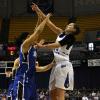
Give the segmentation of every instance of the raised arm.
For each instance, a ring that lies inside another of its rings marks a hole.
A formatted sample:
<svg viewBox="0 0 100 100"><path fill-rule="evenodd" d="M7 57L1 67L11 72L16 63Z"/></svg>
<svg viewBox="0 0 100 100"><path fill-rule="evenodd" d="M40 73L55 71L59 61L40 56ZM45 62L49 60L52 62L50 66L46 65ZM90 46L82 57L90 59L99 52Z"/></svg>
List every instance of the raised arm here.
<svg viewBox="0 0 100 100"><path fill-rule="evenodd" d="M46 23L50 16L50 15L49 13L46 17L41 23L35 30L33 34L26 39L22 44L22 47L23 53L26 53L28 50L30 46L30 45L34 45L36 43L37 39L39 36L39 35L43 30Z"/></svg>
<svg viewBox="0 0 100 100"><path fill-rule="evenodd" d="M55 33L58 34L62 32L63 30L55 25L56 24L52 23L50 19L49 19L47 23L46 23L49 28ZM39 8L35 3L33 3L32 8L33 11L36 11L37 15L42 17L43 20L46 16Z"/></svg>
<svg viewBox="0 0 100 100"><path fill-rule="evenodd" d="M36 29L40 24L43 20L41 17L41 16L38 15L38 20L35 27L34 32Z"/></svg>

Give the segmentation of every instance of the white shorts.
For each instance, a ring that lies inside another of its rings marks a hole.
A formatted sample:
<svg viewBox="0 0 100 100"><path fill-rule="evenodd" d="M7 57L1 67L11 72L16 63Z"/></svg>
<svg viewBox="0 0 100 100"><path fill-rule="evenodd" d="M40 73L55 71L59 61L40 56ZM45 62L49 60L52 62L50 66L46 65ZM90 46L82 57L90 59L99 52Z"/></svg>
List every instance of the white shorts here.
<svg viewBox="0 0 100 100"><path fill-rule="evenodd" d="M74 76L73 67L71 63L72 62L67 61L63 61L55 64L57 65L54 67L53 68L51 72L49 83L49 89L50 91L56 89L56 88L60 88L66 90L73 90L74 84Z"/></svg>

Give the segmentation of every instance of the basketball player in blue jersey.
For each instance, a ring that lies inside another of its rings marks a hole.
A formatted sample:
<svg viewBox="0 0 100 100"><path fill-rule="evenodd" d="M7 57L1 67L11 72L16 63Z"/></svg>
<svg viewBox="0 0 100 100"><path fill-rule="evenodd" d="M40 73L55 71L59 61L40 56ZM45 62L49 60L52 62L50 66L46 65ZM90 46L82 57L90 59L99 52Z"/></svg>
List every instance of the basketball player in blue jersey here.
<svg viewBox="0 0 100 100"><path fill-rule="evenodd" d="M65 30L63 30L60 28L56 26L49 20L51 19L49 19L46 24L47 24L47 25L53 32L57 34L57 38L55 42L53 43L44 45L38 44L37 45L38 48L46 48L53 49L54 55L54 59L56 63L54 67L52 69L50 77L49 86L50 96L51 100L64 100L65 92L65 90L73 90L74 82L73 83L74 78L74 74L72 65L70 61L69 60L69 55L73 46L73 45L75 41L75 36L79 34L80 30L78 26L74 23L70 23L66 26ZM33 3L32 7L34 12L35 10L36 12L36 13L42 17L44 19L46 17L44 13L41 11L37 5Z"/></svg>
<svg viewBox="0 0 100 100"><path fill-rule="evenodd" d="M16 60L15 58L14 64L12 69L12 73L10 73L10 75L12 78L12 79L9 86L7 95L10 96L12 95L13 88L14 78L15 80L16 70L18 73L17 69L19 68L19 61L20 63L19 56ZM19 52L19 49L24 39L25 40L29 34L28 32L23 32L19 35L21 36L17 36L19 37L15 40L15 44ZM42 21L40 17L38 17L38 19L35 29L36 29L41 22ZM35 30L34 29L34 31L35 31Z"/></svg>
<svg viewBox="0 0 100 100"><path fill-rule="evenodd" d="M13 87L12 100L17 100L15 99L22 100L37 100L36 93L35 75L35 71L36 59L36 48L35 50L34 46L38 39L39 35L42 31L46 23L50 16L50 14L47 15L47 16L35 30L33 34L26 38L22 43L20 48L20 52L19 57L16 61L18 63L19 61L19 69L18 67L14 82ZM19 92L20 87L21 89ZM22 92L19 94L17 93Z"/></svg>
<svg viewBox="0 0 100 100"><path fill-rule="evenodd" d="M10 73L10 75L12 78L12 79L9 86L7 95L10 96L12 93L14 80L15 78L16 72L19 67L19 61L20 63L19 58L19 56L16 60L15 58L14 64L12 69L12 73ZM19 35L21 36L17 36L19 37L15 40L15 44L19 52L19 49L24 39L25 40L29 34L28 32L23 32ZM40 17L38 17L38 20L36 26L34 30L35 32L35 30L41 22L42 21Z"/></svg>

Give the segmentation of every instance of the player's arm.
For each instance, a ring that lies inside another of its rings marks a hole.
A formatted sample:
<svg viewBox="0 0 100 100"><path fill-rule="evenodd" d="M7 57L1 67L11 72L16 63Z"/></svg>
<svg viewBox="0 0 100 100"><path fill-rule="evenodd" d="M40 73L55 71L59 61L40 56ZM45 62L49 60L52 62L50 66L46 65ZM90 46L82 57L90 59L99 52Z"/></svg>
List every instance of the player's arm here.
<svg viewBox="0 0 100 100"><path fill-rule="evenodd" d="M43 20L41 17L41 16L38 15L38 20L35 27L34 32L35 30L40 24Z"/></svg>
<svg viewBox="0 0 100 100"><path fill-rule="evenodd" d="M61 45L57 40L56 42L47 44L42 45L42 44L37 43L37 48L44 48L53 49L61 47Z"/></svg>
<svg viewBox="0 0 100 100"><path fill-rule="evenodd" d="M22 47L23 53L26 53L28 50L30 46L31 45L35 44L37 40L37 39L39 36L39 35L43 30L46 23L50 16L50 14L47 15L47 16L35 30L33 34L26 39L22 44Z"/></svg>
<svg viewBox="0 0 100 100"><path fill-rule="evenodd" d="M38 62L36 65L36 72L44 72L50 70L54 65L55 64L54 61L53 62L47 65L43 66L39 66Z"/></svg>
<svg viewBox="0 0 100 100"><path fill-rule="evenodd" d="M57 41L53 43L45 44L44 45L42 44L37 43L37 48L44 48L53 49L61 47L65 45L66 45L66 48L71 46L73 44L74 38L66 36L60 40Z"/></svg>
<svg viewBox="0 0 100 100"><path fill-rule="evenodd" d="M15 59L14 64L12 70L12 71L18 68L19 66L19 58L18 58L16 59Z"/></svg>
<svg viewBox="0 0 100 100"><path fill-rule="evenodd" d="M52 23L50 19L49 19L47 23L46 22L47 25L54 33L59 34L62 32L63 32L63 30L55 25L56 24ZM33 3L32 8L33 11L36 11L37 15L42 17L43 20L46 16L39 8L35 3Z"/></svg>
<svg viewBox="0 0 100 100"><path fill-rule="evenodd" d="M14 75L15 70L19 67L19 58L15 59L12 70L13 71L9 73L9 77ZM5 74L7 74L6 72Z"/></svg>

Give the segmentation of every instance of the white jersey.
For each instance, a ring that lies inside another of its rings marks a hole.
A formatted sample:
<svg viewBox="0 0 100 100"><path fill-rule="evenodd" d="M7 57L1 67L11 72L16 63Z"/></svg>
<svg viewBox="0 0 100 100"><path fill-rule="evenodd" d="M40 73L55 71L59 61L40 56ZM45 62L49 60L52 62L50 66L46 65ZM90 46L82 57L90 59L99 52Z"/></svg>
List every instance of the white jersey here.
<svg viewBox="0 0 100 100"><path fill-rule="evenodd" d="M56 89L56 88L60 88L66 90L73 90L74 84L74 76L73 78L74 74L72 64L73 63L69 62L69 55L72 48L73 44L75 40L74 36L71 34L65 35L67 34L63 33L61 34L57 37L56 42L60 42L58 43L62 46L58 48L57 48L53 51L54 53L55 60L56 64L55 65L52 69L50 76L49 85L49 89L50 91Z"/></svg>
<svg viewBox="0 0 100 100"><path fill-rule="evenodd" d="M69 61L69 55L73 46L74 38L71 34L67 35L64 33L60 34L57 38L56 41L60 43L61 47L57 48L53 51L54 53L55 60L56 62L63 61L67 61L65 60Z"/></svg>

